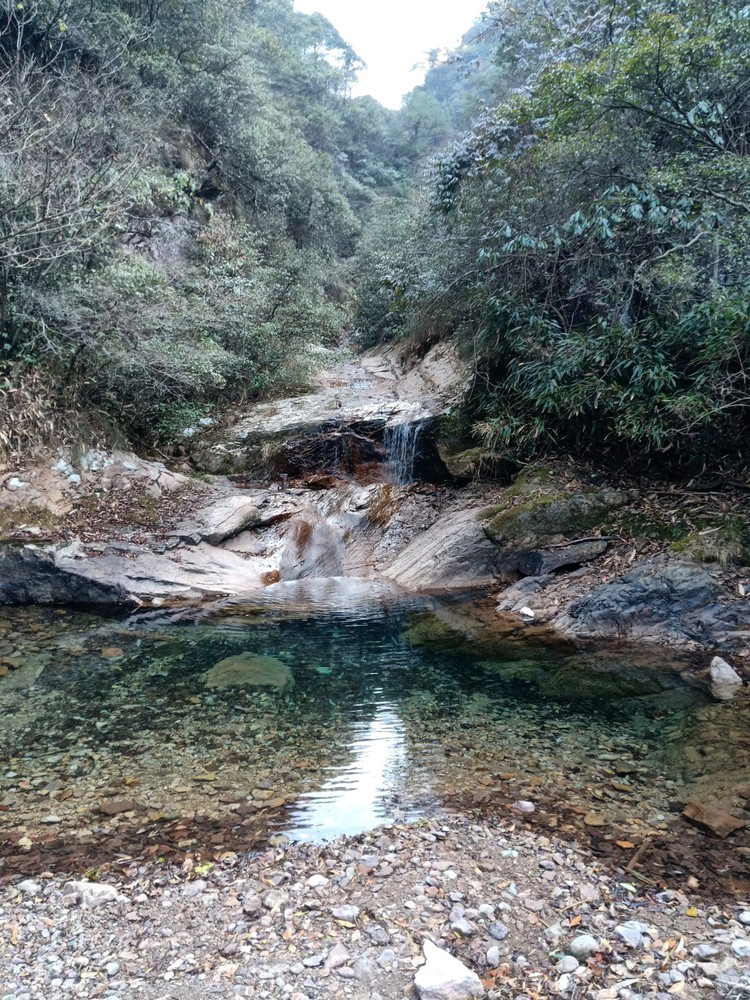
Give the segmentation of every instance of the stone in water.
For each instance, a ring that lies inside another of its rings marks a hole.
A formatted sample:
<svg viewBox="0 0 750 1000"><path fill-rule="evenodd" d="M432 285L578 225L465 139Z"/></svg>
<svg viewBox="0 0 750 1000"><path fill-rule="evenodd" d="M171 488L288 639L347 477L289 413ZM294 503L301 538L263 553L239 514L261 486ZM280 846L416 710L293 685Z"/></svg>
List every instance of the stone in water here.
<svg viewBox="0 0 750 1000"><path fill-rule="evenodd" d="M207 687L216 688L239 686L273 687L282 690L293 685L294 681L290 668L276 657L259 655L251 652L244 652L220 661L205 674L204 681Z"/></svg>

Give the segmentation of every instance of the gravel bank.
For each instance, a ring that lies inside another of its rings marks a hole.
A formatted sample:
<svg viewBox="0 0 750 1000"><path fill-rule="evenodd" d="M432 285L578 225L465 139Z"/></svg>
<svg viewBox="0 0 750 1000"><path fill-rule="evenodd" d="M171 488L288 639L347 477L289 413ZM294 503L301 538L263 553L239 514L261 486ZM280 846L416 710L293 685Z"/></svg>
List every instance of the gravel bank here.
<svg viewBox="0 0 750 1000"><path fill-rule="evenodd" d="M642 888L622 869L602 867L576 844L514 827L512 819L487 826L458 814L418 824L385 826L367 835L322 846L279 843L258 855L221 855L213 865L196 865L188 858L181 868L131 862L92 885L47 872L4 887L0 896L0 997L4 1000L54 1000L69 997L189 1000L213 996L314 1000L326 996L383 1000L415 996L414 981L426 941L437 942L479 975L490 997L585 997L591 1000L633 1000L637 997L747 997L750 993L750 903L745 899L706 900L692 877L664 888Z"/></svg>

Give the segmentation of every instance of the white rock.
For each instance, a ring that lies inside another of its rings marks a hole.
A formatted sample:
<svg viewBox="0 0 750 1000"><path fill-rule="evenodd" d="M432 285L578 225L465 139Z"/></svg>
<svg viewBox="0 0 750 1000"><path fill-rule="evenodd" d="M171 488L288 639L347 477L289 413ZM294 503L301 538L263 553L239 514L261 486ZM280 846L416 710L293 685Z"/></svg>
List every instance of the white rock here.
<svg viewBox="0 0 750 1000"><path fill-rule="evenodd" d="M737 694L742 687L742 680L729 663L716 655L711 662L709 670L709 688L711 696L717 700L730 700Z"/></svg>
<svg viewBox="0 0 750 1000"><path fill-rule="evenodd" d="M31 879L27 879L15 885L17 890L25 895L35 896L42 892L42 886Z"/></svg>
<svg viewBox="0 0 750 1000"><path fill-rule="evenodd" d="M306 883L308 887L313 888L323 887L327 885L329 881L325 876L319 873L317 873L308 878Z"/></svg>
<svg viewBox="0 0 750 1000"><path fill-rule="evenodd" d="M734 954L741 958L750 958L750 939L735 939L732 943L731 947Z"/></svg>
<svg viewBox="0 0 750 1000"><path fill-rule="evenodd" d="M738 917L739 922L745 926L750 926L750 910L745 910L740 913Z"/></svg>
<svg viewBox="0 0 750 1000"><path fill-rule="evenodd" d="M83 906L93 908L105 903L124 901L125 897L112 886L106 884L83 881L68 881L64 887L65 894L74 894L79 895Z"/></svg>
<svg viewBox="0 0 750 1000"><path fill-rule="evenodd" d="M520 609L519 614L523 617L531 620L535 618L535 612L528 607L524 607Z"/></svg>
<svg viewBox="0 0 750 1000"><path fill-rule="evenodd" d="M557 971L563 974L569 974L575 972L579 966L579 962L573 955L564 955L558 962L556 966Z"/></svg>
<svg viewBox="0 0 750 1000"><path fill-rule="evenodd" d="M501 958L499 946L493 945L486 951L486 960L489 967L496 967L500 964Z"/></svg>
<svg viewBox="0 0 750 1000"><path fill-rule="evenodd" d="M29 483L21 480L17 477L12 477L6 484L6 486L9 490L14 491L28 487Z"/></svg>
<svg viewBox="0 0 750 1000"><path fill-rule="evenodd" d="M568 947L570 954L579 960L584 960L597 951L599 947L598 939L586 934L575 937Z"/></svg>
<svg viewBox="0 0 750 1000"><path fill-rule="evenodd" d="M476 974L447 952L440 949L430 942L425 940L423 946L426 962L417 972L414 983L419 1000L471 1000L485 995L484 987Z"/></svg>
<svg viewBox="0 0 750 1000"><path fill-rule="evenodd" d="M642 946L643 942L643 936L647 931L647 926L637 921L628 921L623 924L616 926L615 931L616 935L630 948L638 948Z"/></svg>

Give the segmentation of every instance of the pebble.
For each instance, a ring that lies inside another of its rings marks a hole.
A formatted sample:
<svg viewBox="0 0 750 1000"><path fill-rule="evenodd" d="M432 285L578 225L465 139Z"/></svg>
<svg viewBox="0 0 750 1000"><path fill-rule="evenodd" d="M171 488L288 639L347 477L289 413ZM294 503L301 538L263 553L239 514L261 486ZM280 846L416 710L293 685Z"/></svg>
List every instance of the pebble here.
<svg viewBox="0 0 750 1000"><path fill-rule="evenodd" d="M732 941L731 946L733 953L739 957L745 959L750 958L750 939L744 938L736 939Z"/></svg>
<svg viewBox="0 0 750 1000"><path fill-rule="evenodd" d="M358 919L360 912L359 907L354 905L344 905L342 906L334 907L331 912L335 919L353 923Z"/></svg>
<svg viewBox="0 0 750 1000"><path fill-rule="evenodd" d="M579 967L579 962L573 955L564 955L557 963L555 968L559 973L567 974L575 972Z"/></svg>
<svg viewBox="0 0 750 1000"><path fill-rule="evenodd" d="M485 996L485 990L478 976L450 954L438 948L428 940L423 943L425 963L417 972L414 982L417 995L421 1000L470 1000Z"/></svg>
<svg viewBox="0 0 750 1000"><path fill-rule="evenodd" d="M494 939L498 941L502 941L506 939L510 932L509 928L503 923L499 921L493 921L488 925L487 930L488 934Z"/></svg>
<svg viewBox="0 0 750 1000"><path fill-rule="evenodd" d="M616 926L615 933L619 939L630 948L634 949L642 947L644 934L647 934L648 929L646 925L636 921L627 921L626 923Z"/></svg>
<svg viewBox="0 0 750 1000"><path fill-rule="evenodd" d="M738 919L741 924L745 926L750 926L750 910L744 910L738 915Z"/></svg>

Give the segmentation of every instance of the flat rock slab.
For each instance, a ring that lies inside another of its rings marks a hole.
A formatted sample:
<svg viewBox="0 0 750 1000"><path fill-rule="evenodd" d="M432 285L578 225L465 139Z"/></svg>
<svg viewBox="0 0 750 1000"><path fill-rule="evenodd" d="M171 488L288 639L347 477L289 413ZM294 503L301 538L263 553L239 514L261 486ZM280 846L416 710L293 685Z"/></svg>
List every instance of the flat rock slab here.
<svg viewBox="0 0 750 1000"><path fill-rule="evenodd" d="M690 802L683 811L683 817L723 839L746 826L744 822L731 815L720 810L697 802Z"/></svg>
<svg viewBox="0 0 750 1000"><path fill-rule="evenodd" d="M512 568L524 576L541 576L549 574L557 570L582 565L602 555L607 551L608 543L607 539L595 539L578 541L552 549L532 550L519 550L502 559L503 567Z"/></svg>
<svg viewBox="0 0 750 1000"><path fill-rule="evenodd" d="M294 681L290 668L277 658L248 652L244 652L220 661L204 675L204 682L207 687L220 688L239 686L271 687L283 690L293 685Z"/></svg>
<svg viewBox="0 0 750 1000"><path fill-rule="evenodd" d="M449 953L438 948L429 941L425 941L423 946L426 962L417 972L414 983L418 997L422 1000L470 1000L485 996L485 990L478 976Z"/></svg>
<svg viewBox="0 0 750 1000"><path fill-rule="evenodd" d="M94 590L94 584L104 595L97 603L117 603L113 596L106 602L105 595L120 595L120 603L125 603L128 596L130 600L177 599L197 599L217 595L236 595L261 587L258 568L240 556L204 543L184 549L174 549L159 555L145 546L130 546L126 553L120 554L112 545L103 551L79 545L72 545L59 550L55 555L55 564L58 569L79 578L85 578Z"/></svg>

